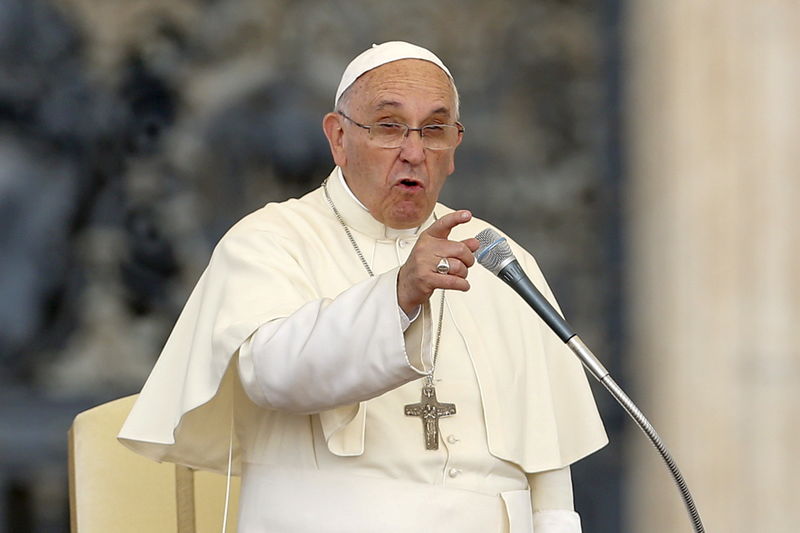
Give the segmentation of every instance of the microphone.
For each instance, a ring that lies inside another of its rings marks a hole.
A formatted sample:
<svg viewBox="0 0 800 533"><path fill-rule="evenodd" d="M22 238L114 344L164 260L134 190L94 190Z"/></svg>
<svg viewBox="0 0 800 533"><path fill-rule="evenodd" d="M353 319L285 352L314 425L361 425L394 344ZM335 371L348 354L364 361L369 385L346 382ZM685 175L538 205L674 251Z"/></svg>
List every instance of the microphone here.
<svg viewBox="0 0 800 533"><path fill-rule="evenodd" d="M519 294L581 361L586 368L613 396L639 426L659 452L680 491L696 533L704 533L704 527L690 492L677 465L654 428L640 410L614 380L602 364L563 318L532 283L513 254L507 240L490 227L475 235L480 244L474 255L478 262L501 279Z"/></svg>
<svg viewBox="0 0 800 533"><path fill-rule="evenodd" d="M553 331L575 354L596 379L602 382L609 377L609 372L562 317L533 284L514 256L506 239L500 235L492 228L486 228L475 236L480 245L475 254L476 260L483 266L499 277L520 295Z"/></svg>
<svg viewBox="0 0 800 533"><path fill-rule="evenodd" d="M533 284L514 256L506 239L491 228L486 228L475 236L480 245L475 254L476 260L483 266L496 275L518 293L559 337L565 344L576 334L571 327Z"/></svg>

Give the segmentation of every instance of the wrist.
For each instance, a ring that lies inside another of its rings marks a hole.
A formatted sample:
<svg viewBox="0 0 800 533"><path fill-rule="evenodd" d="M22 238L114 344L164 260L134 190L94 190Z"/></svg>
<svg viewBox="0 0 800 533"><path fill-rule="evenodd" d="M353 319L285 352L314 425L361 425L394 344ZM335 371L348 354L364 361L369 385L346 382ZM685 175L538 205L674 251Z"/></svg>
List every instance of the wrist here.
<svg viewBox="0 0 800 533"><path fill-rule="evenodd" d="M405 287L406 284L403 281L405 264L398 271L396 287L396 292L397 304L408 317L410 317L415 314L416 309L419 307L420 303L413 301L406 296L409 292Z"/></svg>

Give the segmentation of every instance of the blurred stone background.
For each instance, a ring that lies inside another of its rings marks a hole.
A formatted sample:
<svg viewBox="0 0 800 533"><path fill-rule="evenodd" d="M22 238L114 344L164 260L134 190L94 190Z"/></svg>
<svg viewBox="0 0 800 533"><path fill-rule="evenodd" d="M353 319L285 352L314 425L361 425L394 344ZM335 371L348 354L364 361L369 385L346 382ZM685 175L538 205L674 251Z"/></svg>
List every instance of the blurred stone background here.
<svg viewBox="0 0 800 533"><path fill-rule="evenodd" d="M317 186L333 166L319 123L330 108L341 72L351 58L374 42L403 39L431 48L447 62L459 86L467 134L442 200L494 222L534 252L569 318L623 384L620 267L619 34L618 0L494 0L377 2L301 0L0 0L0 391L0 532L66 532L65 433L73 415L84 408L139 390L217 239L241 216L268 202L297 196ZM575 467L576 502L587 532L621 531L622 415L602 390L595 391L613 444Z"/></svg>

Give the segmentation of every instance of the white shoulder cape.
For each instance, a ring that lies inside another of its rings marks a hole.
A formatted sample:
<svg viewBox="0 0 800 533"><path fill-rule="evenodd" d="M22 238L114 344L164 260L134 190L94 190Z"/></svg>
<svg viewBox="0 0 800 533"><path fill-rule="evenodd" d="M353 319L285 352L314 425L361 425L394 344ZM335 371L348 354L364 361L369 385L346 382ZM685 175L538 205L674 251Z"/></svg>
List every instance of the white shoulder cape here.
<svg viewBox="0 0 800 533"><path fill-rule="evenodd" d="M319 188L300 199L270 204L239 221L219 242L206 269L192 293L134 407L119 434L120 441L133 450L158 461L168 461L220 472L226 469L234 403L237 420L244 420L256 408L241 390L233 361L239 347L265 322L287 316L310 300L334 297L367 276ZM474 360L487 427L489 450L494 456L516 463L527 473L564 467L606 445L607 439L581 364L514 292L486 270L476 265L470 272L471 290L466 293L450 291L447 300ZM365 403L319 413L331 452L340 455L356 455L363 440ZM555 303L534 259L511 240L512 250L532 280L548 299ZM450 239L458 240L473 236L490 224L475 219L454 229ZM274 412L275 431L291 431L280 424L284 413ZM234 471L238 471L238 445L234 443ZM439 204L434 211L440 216L451 210Z"/></svg>

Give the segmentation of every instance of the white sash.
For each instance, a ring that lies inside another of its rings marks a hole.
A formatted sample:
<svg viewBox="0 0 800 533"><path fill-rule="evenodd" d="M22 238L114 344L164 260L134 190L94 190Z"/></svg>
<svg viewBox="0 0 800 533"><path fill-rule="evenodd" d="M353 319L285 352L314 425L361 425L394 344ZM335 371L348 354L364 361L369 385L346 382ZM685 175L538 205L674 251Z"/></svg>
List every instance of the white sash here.
<svg viewBox="0 0 800 533"><path fill-rule="evenodd" d="M329 471L301 470L248 463L244 465L240 500L239 533L407 533L411 531L434 531L438 533L533 533L529 489L505 492L495 496L464 490L384 478L373 478Z"/></svg>

